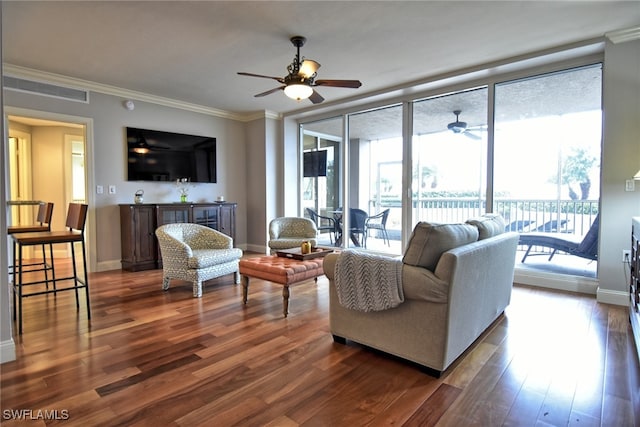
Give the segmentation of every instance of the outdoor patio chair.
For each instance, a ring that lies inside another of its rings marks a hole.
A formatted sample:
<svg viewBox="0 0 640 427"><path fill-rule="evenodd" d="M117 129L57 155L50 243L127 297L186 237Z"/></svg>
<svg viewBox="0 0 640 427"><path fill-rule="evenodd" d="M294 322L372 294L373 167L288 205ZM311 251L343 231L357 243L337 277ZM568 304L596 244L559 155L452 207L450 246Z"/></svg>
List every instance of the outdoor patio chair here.
<svg viewBox="0 0 640 427"><path fill-rule="evenodd" d="M535 254L530 254L531 248L537 246L551 248L552 251L548 259L550 261L558 250L571 255L593 260L598 260L598 245L599 215L597 215L593 223L584 238L580 239L580 236L572 235L573 234L537 232L527 233L520 234L519 244L528 246L524 256L521 262L524 263L527 257Z"/></svg>
<svg viewBox="0 0 640 427"><path fill-rule="evenodd" d="M323 216L318 214L316 210L310 208L306 208L306 211L310 218L316 225L318 233L329 232L330 241L333 244L337 230L336 223L335 219L330 217Z"/></svg>
<svg viewBox="0 0 640 427"><path fill-rule="evenodd" d="M364 210L356 208L349 208L350 215L349 219L350 235L352 242L357 246L361 246L366 247L366 221L369 215Z"/></svg>
<svg viewBox="0 0 640 427"><path fill-rule="evenodd" d="M386 225L390 211L390 209L386 209L375 215L368 217L365 224L367 232L367 235L369 230L378 230L381 234L384 242L390 247L390 243L386 228ZM366 241L366 235L365 237L365 243Z"/></svg>

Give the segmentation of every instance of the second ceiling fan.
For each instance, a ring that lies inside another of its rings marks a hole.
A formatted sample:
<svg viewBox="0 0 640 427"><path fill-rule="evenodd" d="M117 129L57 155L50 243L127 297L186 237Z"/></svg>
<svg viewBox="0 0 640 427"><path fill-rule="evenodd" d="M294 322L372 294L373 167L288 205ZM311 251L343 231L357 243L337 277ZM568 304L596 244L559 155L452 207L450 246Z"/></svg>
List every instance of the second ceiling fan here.
<svg viewBox="0 0 640 427"><path fill-rule="evenodd" d="M258 94L254 97L262 97L278 91L283 90L288 97L298 100L308 99L315 104L321 103L325 100L313 87L322 86L348 88L358 88L363 84L358 80L336 80L320 79L316 80L317 71L320 66L318 62L300 57L300 48L306 43L306 38L301 36L294 36L289 40L297 49L296 55L292 63L287 67L288 75L284 77L276 77L244 72L238 72L239 75L271 79L277 81L283 85Z"/></svg>
<svg viewBox="0 0 640 427"><path fill-rule="evenodd" d="M460 121L459 116L462 112L461 110L454 110L453 113L456 117L455 122L452 122L447 125L448 129L457 134L462 134L472 139L480 140L481 137L469 131L471 130L468 126L466 122ZM482 129L481 127L477 127L473 129Z"/></svg>

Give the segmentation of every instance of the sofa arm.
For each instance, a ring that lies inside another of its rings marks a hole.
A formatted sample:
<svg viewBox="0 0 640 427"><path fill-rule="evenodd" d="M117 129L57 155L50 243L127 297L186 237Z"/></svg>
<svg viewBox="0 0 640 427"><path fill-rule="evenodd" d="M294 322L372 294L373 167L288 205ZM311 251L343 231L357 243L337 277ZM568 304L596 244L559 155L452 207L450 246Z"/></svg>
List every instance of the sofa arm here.
<svg viewBox="0 0 640 427"><path fill-rule="evenodd" d="M439 277L449 275L448 315L449 337L446 360L454 360L500 315L509 304L512 291L516 249L519 237L518 233L504 233L499 235L453 249L444 253L438 263L435 274Z"/></svg>
<svg viewBox="0 0 640 427"><path fill-rule="evenodd" d="M330 253L325 256L323 263L323 269L326 276L330 281L334 281L334 275L335 267L339 254L340 253Z"/></svg>

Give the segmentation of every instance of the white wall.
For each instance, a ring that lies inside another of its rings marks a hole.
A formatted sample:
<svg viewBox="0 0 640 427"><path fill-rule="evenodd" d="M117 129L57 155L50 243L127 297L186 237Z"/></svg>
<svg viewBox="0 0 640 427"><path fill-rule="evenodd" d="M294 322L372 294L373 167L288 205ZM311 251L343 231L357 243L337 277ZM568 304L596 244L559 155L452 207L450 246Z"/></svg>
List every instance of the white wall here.
<svg viewBox="0 0 640 427"><path fill-rule="evenodd" d="M599 264L599 279L598 300L602 302L627 303L628 299L629 273L628 267L622 263L622 249L630 249L631 217L640 215L640 182L636 181L636 192L625 192L625 180L630 179L640 168L640 40L616 44L607 41L605 48L604 78L603 82L604 128L603 133L600 241Z"/></svg>
<svg viewBox="0 0 640 427"><path fill-rule="evenodd" d="M12 329L9 286L8 265L9 265L8 258L9 255L7 234L4 232L0 234L0 270L1 274L0 287L0 363L15 360L16 356L15 345L12 335ZM2 203L5 209L0 209L0 229L6 230L8 209L6 207L6 195L9 194L8 175L8 168L3 167L0 176L0 187L3 191L1 197ZM2 148L0 151L0 164L4 165L8 164L8 134L5 128L5 122L3 119L0 123L0 136L2 136ZM0 91L0 117L4 118L4 91ZM2 58L1 28L2 24L2 3L0 3L0 58ZM2 71L0 68L0 80L2 77Z"/></svg>
<svg viewBox="0 0 640 427"><path fill-rule="evenodd" d="M93 199L90 209L94 215L97 271L120 268L119 203L133 203L134 193L139 189L144 189L144 203L174 202L180 199L174 183L127 182L126 177L126 151L125 130L126 126L217 137L217 184L196 183L190 192L190 200L202 202L215 201L218 196L224 196L226 200L238 202L236 244L240 247L246 244L246 176L244 172L246 155L245 142L245 124L238 121L137 101L133 111L125 110L122 98L91 92L89 104L85 104L5 90L5 104L8 109L31 110L42 111L92 119L93 134L87 136L88 143L92 142L93 163L87 162L88 172L91 176L93 185L89 190ZM102 185L106 191L102 194L95 194L95 185ZM116 195L108 194L108 185L116 185Z"/></svg>
<svg viewBox="0 0 640 427"><path fill-rule="evenodd" d="M247 191L247 235L248 249L262 253L266 253L266 237L267 233L266 224L265 211L267 203L267 165L265 161L266 152L264 137L266 129L265 128L265 119L258 119L250 122L246 124L247 157L246 158L246 179L248 184Z"/></svg>

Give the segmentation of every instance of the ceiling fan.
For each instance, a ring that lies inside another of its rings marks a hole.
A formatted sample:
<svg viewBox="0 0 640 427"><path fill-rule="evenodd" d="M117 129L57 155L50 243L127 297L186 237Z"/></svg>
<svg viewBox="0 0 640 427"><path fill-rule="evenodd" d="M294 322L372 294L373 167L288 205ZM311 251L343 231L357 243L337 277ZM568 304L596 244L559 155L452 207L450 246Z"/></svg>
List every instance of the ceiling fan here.
<svg viewBox="0 0 640 427"><path fill-rule="evenodd" d="M458 134L462 134L473 139L479 140L482 138L475 134L471 133L468 127L466 122L460 121L459 116L462 111L460 110L454 110L453 113L456 117L456 121L448 124L446 127L454 133Z"/></svg>
<svg viewBox="0 0 640 427"><path fill-rule="evenodd" d="M325 100L313 87L322 86L348 88L359 88L362 83L357 80L316 80L317 71L320 66L318 62L300 57L300 48L306 43L306 38L301 36L294 36L290 40L293 45L297 48L297 52L291 64L287 67L288 75L284 77L276 77L244 72L238 72L239 75L272 79L282 84L282 86L255 95L255 97L262 97L278 91L283 90L288 97L297 100L308 99L315 104L321 103Z"/></svg>

